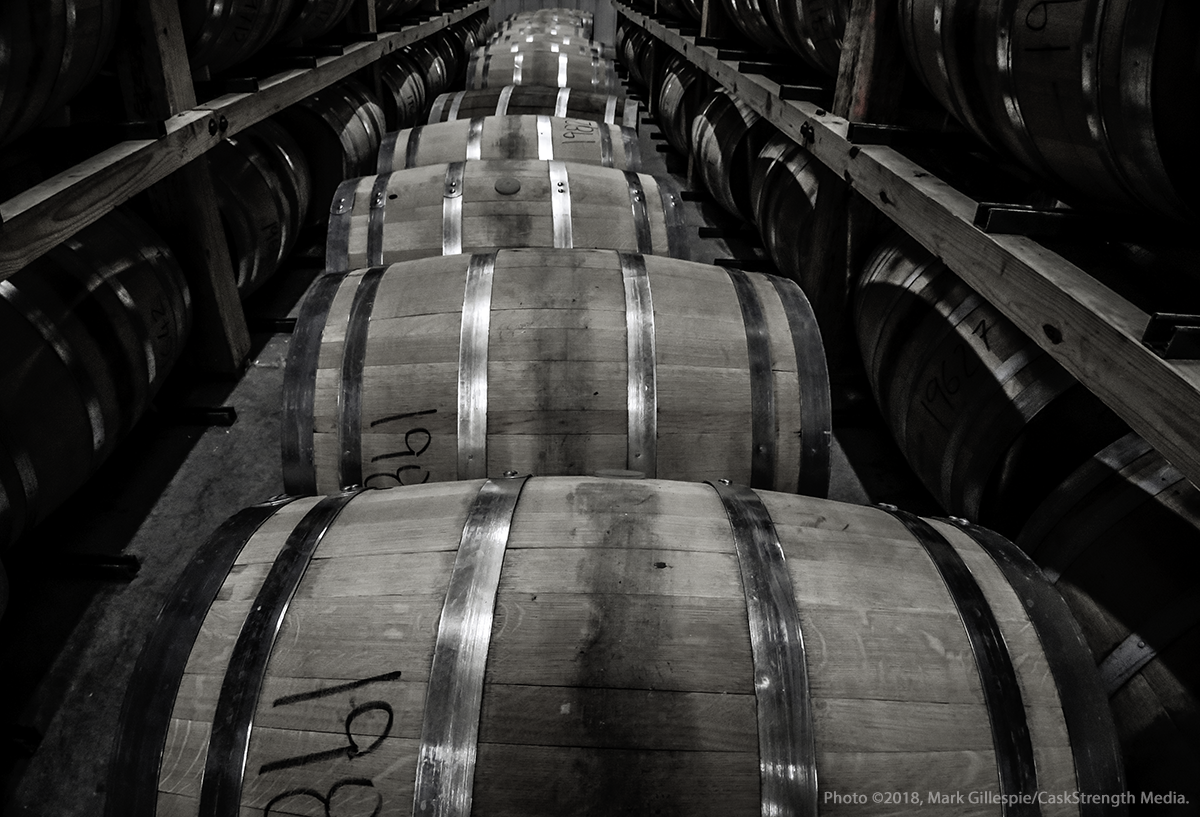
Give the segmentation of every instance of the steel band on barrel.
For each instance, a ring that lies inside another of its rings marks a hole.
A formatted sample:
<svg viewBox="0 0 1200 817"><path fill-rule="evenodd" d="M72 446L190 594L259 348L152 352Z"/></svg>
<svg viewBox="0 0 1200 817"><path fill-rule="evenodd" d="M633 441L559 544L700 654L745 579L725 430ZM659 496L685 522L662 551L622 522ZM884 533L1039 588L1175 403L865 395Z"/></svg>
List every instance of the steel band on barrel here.
<svg viewBox="0 0 1200 817"><path fill-rule="evenodd" d="M761 814L782 817L818 814L818 786L813 712L806 661L806 653L794 589L782 546L767 509L754 490L722 481L707 483L717 491L730 523L747 606L756 694L760 765Z"/></svg>
<svg viewBox="0 0 1200 817"><path fill-rule="evenodd" d="M372 265L379 265L383 263L383 247L384 227L387 210L386 206L388 186L390 179L390 174L381 174L376 177L372 185L368 222L367 241L367 264Z"/></svg>
<svg viewBox="0 0 1200 817"><path fill-rule="evenodd" d="M653 177L658 188L668 240L667 253L674 257L682 257L687 243L687 233L683 218L682 197L675 182L668 176Z"/></svg>
<svg viewBox="0 0 1200 817"><path fill-rule="evenodd" d="M538 160L549 161L554 159L553 136L552 122L549 116L541 115L536 115L536 121Z"/></svg>
<svg viewBox="0 0 1200 817"><path fill-rule="evenodd" d="M432 106L426 122L430 124L441 121L441 116L446 107L446 102L451 98L449 94L443 93L436 98ZM453 104L448 118L453 120L456 109ZM456 101L461 97L464 92L460 91L452 97Z"/></svg>
<svg viewBox="0 0 1200 817"><path fill-rule="evenodd" d="M1041 643L1056 686L1072 750L1078 791L1110 796L1106 800L1099 797L1079 805L1081 817L1100 817L1126 811L1106 804L1119 802L1115 797L1126 790L1119 742L1101 678L1089 671L1094 661L1086 640L1067 604L1038 567L1021 549L998 534L959 519L949 519L951 523L967 534L990 556L1020 598Z"/></svg>
<svg viewBox="0 0 1200 817"><path fill-rule="evenodd" d="M604 120L605 123L610 125L615 124L615 115L617 100L617 96L610 94L607 98L605 103Z"/></svg>
<svg viewBox="0 0 1200 817"><path fill-rule="evenodd" d="M481 71L481 76L479 84L479 88L486 88L490 69L491 55L487 54L483 60Z"/></svg>
<svg viewBox="0 0 1200 817"><path fill-rule="evenodd" d="M777 451L775 428L776 411L775 407L773 365L764 307L756 289L747 274L739 269L725 268L736 291L745 330L751 402L751 487L772 490L775 486Z"/></svg>
<svg viewBox="0 0 1200 817"><path fill-rule="evenodd" d="M293 498L287 497L244 509L223 523L197 552L176 583L156 619L155 626L136 663L125 694L109 776L105 812L108 817L152 817L156 812L160 769L175 700L192 649L209 610L241 551L261 526Z"/></svg>
<svg viewBox="0 0 1200 817"><path fill-rule="evenodd" d="M484 117L473 117L469 123L465 156L466 160L477 160L481 159L482 153L482 140L484 125Z"/></svg>
<svg viewBox="0 0 1200 817"><path fill-rule="evenodd" d="M623 124L627 127L636 129L638 125L638 101L627 97L623 111ZM614 95L612 98L615 112L615 104L616 98Z"/></svg>
<svg viewBox="0 0 1200 817"><path fill-rule="evenodd" d="M465 162L456 162L448 164L445 179L443 205L443 255L453 255L462 253L462 215L463 189L465 174Z"/></svg>
<svg viewBox="0 0 1200 817"><path fill-rule="evenodd" d="M407 169L417 167L419 161L418 156L423 128L419 126L412 128L409 132L405 152L405 158L404 167Z"/></svg>
<svg viewBox="0 0 1200 817"><path fill-rule="evenodd" d="M453 98L447 118L450 121L457 120L459 110L462 102L465 97L466 91L464 90L456 93Z"/></svg>
<svg viewBox="0 0 1200 817"><path fill-rule="evenodd" d="M609 125L596 124L599 132L601 155L601 166L611 168L614 166L614 159L612 133Z"/></svg>
<svg viewBox="0 0 1200 817"><path fill-rule="evenodd" d="M653 241L645 194L640 174L627 170L623 172L627 181L628 192L637 242L638 252L645 254L653 254Z"/></svg>
<svg viewBox="0 0 1200 817"><path fill-rule="evenodd" d="M560 87L556 95L554 116L559 117L566 117L568 112L568 104L571 91L570 87Z"/></svg>
<svg viewBox="0 0 1200 817"><path fill-rule="evenodd" d="M331 203L327 237L326 272L349 272L349 246L352 214L357 194L358 179L348 179L339 184Z"/></svg>
<svg viewBox="0 0 1200 817"><path fill-rule="evenodd" d="M395 169L395 156L398 139L401 131L392 131L385 134L382 138L376 166L376 173L381 174L390 172ZM406 159L405 167L408 167Z"/></svg>
<svg viewBox="0 0 1200 817"><path fill-rule="evenodd" d="M282 421L282 459L285 490L294 495L311 495L316 493L316 476L314 462L314 416L316 378L323 332L333 300L347 273L328 273L316 281L303 301L288 351L283 392Z"/></svg>
<svg viewBox="0 0 1200 817"><path fill-rule="evenodd" d="M551 189L551 199L554 248L573 248L573 234L570 191L568 173L565 163L558 161L547 162Z"/></svg>
<svg viewBox="0 0 1200 817"><path fill-rule="evenodd" d="M512 85L520 85L522 80L522 69L524 58L524 53L518 54L513 58L513 64Z"/></svg>
<svg viewBox="0 0 1200 817"><path fill-rule="evenodd" d="M457 437L458 479L472 479L486 477L488 388L487 371L492 287L496 258L496 253L478 253L472 255L467 270L461 323L458 392Z"/></svg>
<svg viewBox="0 0 1200 817"><path fill-rule="evenodd" d="M809 302L797 284L778 276L769 276L783 306L791 335L796 363L801 415L800 445L801 457L798 469L797 493L823 497L828 494L831 469L831 399L827 364L817 319Z"/></svg>
<svg viewBox="0 0 1200 817"><path fill-rule="evenodd" d="M360 486L363 482L362 459L362 400L364 369L371 315L377 291L386 267L376 266L364 272L356 289L349 316L344 340L338 406L339 462L339 487Z"/></svg>
<svg viewBox="0 0 1200 817"><path fill-rule="evenodd" d="M644 473L647 478L657 478L657 400L655 326L651 288L643 255L622 252L618 254L624 284L627 334L627 469Z"/></svg>
<svg viewBox="0 0 1200 817"><path fill-rule="evenodd" d="M199 800L199 813L213 817L237 817L241 812L241 797L254 715L265 679L267 664L289 606L319 545L341 511L358 492L350 492L323 498L303 518L291 533L268 573L243 624L231 654L214 713Z"/></svg>
<svg viewBox="0 0 1200 817"><path fill-rule="evenodd" d="M509 105L515 86L513 85L506 85L501 90L498 99L495 113L499 116L507 115Z"/></svg>
<svg viewBox="0 0 1200 817"><path fill-rule="evenodd" d="M558 60L557 87L564 87L567 85L568 65L568 55L564 53L559 53Z"/></svg>
<svg viewBox="0 0 1200 817"><path fill-rule="evenodd" d="M973 653L991 729L999 782L999 795L1007 801L1029 803L1029 814L1041 814L1036 799L1038 785L1033 746L1018 677L998 622L982 590L962 558L952 545L926 521L914 515L885 505L885 510L900 521L926 551L942 579L959 615Z"/></svg>
<svg viewBox="0 0 1200 817"><path fill-rule="evenodd" d="M490 642L496 595L515 508L528 476L485 481L468 511L441 615L427 689L414 789L413 812L414 817L466 817L470 814L486 660Z"/></svg>

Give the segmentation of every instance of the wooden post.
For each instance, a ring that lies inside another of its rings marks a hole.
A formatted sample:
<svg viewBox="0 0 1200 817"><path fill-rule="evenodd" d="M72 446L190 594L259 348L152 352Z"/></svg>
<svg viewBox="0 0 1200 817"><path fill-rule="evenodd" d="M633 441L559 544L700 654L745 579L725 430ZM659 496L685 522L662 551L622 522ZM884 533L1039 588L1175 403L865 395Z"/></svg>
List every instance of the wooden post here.
<svg viewBox="0 0 1200 817"><path fill-rule="evenodd" d="M707 38L723 38L732 29L733 23L729 18L720 0L704 0L702 7L702 18L700 26L700 36Z"/></svg>
<svg viewBox="0 0 1200 817"><path fill-rule="evenodd" d="M194 325L190 356L201 369L225 375L240 371L250 350L250 339L236 285L230 252L221 222L207 160L200 157L146 190L158 219L156 226L173 249L186 275L193 299ZM164 121L175 114L197 107L176 0L144 0L132 4L133 25L126 27L118 55L118 70L128 115L135 120ZM219 120L214 116L211 127L220 129Z"/></svg>
<svg viewBox="0 0 1200 817"><path fill-rule="evenodd" d="M352 8L346 23L349 31L357 35L368 35L375 34L379 31L375 0L358 0Z"/></svg>
<svg viewBox="0 0 1200 817"><path fill-rule="evenodd" d="M870 249L866 242L878 219L878 211L833 174L824 173L813 217L803 285L816 313L832 372L856 353L849 319L851 293L856 276ZM854 0L845 33L832 113L854 122L893 124L900 114L900 97L908 68L898 36L898 24L895 0Z"/></svg>

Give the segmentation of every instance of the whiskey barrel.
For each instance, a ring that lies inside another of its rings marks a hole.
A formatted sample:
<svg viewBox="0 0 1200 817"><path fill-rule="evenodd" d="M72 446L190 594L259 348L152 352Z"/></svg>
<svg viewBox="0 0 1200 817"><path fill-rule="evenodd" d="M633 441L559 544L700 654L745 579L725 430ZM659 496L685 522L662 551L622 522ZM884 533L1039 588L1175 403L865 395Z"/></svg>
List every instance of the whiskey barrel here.
<svg viewBox="0 0 1200 817"><path fill-rule="evenodd" d="M623 26L618 29L617 47L624 65L634 83L643 87L649 87L651 80L651 61L657 48L657 40L643 29L632 26Z"/></svg>
<svg viewBox="0 0 1200 817"><path fill-rule="evenodd" d="M747 37L768 50L786 50L787 44L769 17L765 7L766 0L720 0L726 14L736 27Z"/></svg>
<svg viewBox="0 0 1200 817"><path fill-rule="evenodd" d="M172 253L144 222L120 210L107 214L0 284L0 388L6 397L0 404L0 546L9 544L42 519L85 482L140 418L181 352L190 324L190 301L184 277Z"/></svg>
<svg viewBox="0 0 1200 817"><path fill-rule="evenodd" d="M542 45L581 46L594 50L599 56L611 58L615 56L611 45L568 34L552 34L545 32L520 33L512 30L499 34L486 44L490 48L501 46L541 44Z"/></svg>
<svg viewBox="0 0 1200 817"><path fill-rule="evenodd" d="M53 3L42 0L7 0L0 9L0 145L25 133L76 95L98 74L114 45L121 4L118 0L59 0Z"/></svg>
<svg viewBox="0 0 1200 817"><path fill-rule="evenodd" d="M214 146L208 154L221 217L231 252L239 295L245 299L276 272L281 262L289 255L308 213L312 192L312 181L307 162L300 147L284 128L272 120L265 120Z"/></svg>
<svg viewBox="0 0 1200 817"><path fill-rule="evenodd" d="M856 294L855 321L865 367L878 404L915 473L947 511L1017 531L1040 501L1094 452L1126 432L1123 424L1097 399L991 305L912 239L898 234L885 242L867 262Z"/></svg>
<svg viewBox="0 0 1200 817"><path fill-rule="evenodd" d="M518 116L509 115L484 117L420 126L386 134L382 140L376 172L380 174L413 167L467 160L513 159L558 160L635 171L642 169L637 132L589 120L532 115Z"/></svg>
<svg viewBox="0 0 1200 817"><path fill-rule="evenodd" d="M750 199L751 178L760 153L776 129L737 96L719 87L702 103L692 122L692 153L700 178L718 203L729 212L748 221L755 220Z"/></svg>
<svg viewBox="0 0 1200 817"><path fill-rule="evenodd" d="M762 7L766 16L772 23L775 31L785 42L789 49L819 70L833 77L838 75L843 36L850 11L850 0L763 0Z"/></svg>
<svg viewBox="0 0 1200 817"><path fill-rule="evenodd" d="M369 173L375 163L381 138L386 129L382 107L367 87L353 79L347 79L305 98L277 115L276 119L300 145L308 162L312 177L314 207L310 208L309 224L319 223L336 191L344 179Z"/></svg>
<svg viewBox="0 0 1200 817"><path fill-rule="evenodd" d="M414 126L419 123L425 115L427 100L432 98L428 95L424 77L417 63L401 50L380 61L380 77L384 92L381 100L388 131Z"/></svg>
<svg viewBox="0 0 1200 817"><path fill-rule="evenodd" d="M537 52L562 53L583 56L594 56L604 59L613 60L616 56L602 44L593 44L589 42L577 40L567 43L552 41L535 41L531 34L516 41L489 44L483 47L484 52L489 55L509 53L514 54ZM555 37L554 39L570 40L570 37Z"/></svg>
<svg viewBox="0 0 1200 817"><path fill-rule="evenodd" d="M657 85L658 93L657 115L658 123L669 144L677 151L685 156L691 152L692 123L712 85L708 76L696 68L688 61L678 56L672 56L664 61L660 69Z"/></svg>
<svg viewBox="0 0 1200 817"><path fill-rule="evenodd" d="M630 97L581 91L570 88L556 88L508 85L503 87L466 91L440 95L433 101L427 121L431 123L492 115L550 115L562 117L580 118L636 129L639 122L639 103Z"/></svg>
<svg viewBox="0 0 1200 817"><path fill-rule="evenodd" d="M326 263L329 271L341 271L431 256L450 255L507 247L595 248L624 250L662 255L680 255L689 251L683 230L683 205L677 186L670 178L560 161L486 160L414 168L345 181L334 196L329 223Z"/></svg>
<svg viewBox="0 0 1200 817"><path fill-rule="evenodd" d="M481 48L472 53L467 65L466 88L472 90L510 85L535 85L614 94L622 89L613 61L599 56L534 51L530 52L489 54Z"/></svg>
<svg viewBox="0 0 1200 817"><path fill-rule="evenodd" d="M459 815L672 814L719 817L795 812L811 814L839 793L960 791L987 800L980 813L1001 813L999 803L1074 791L1116 800L1123 792L1112 724L1090 658L1062 601L1015 546L989 532L882 510L727 485L628 479L514 477L285 500L245 509L220 528L182 574L140 656L127 691L107 792L108 817L143 814L143 805L176 814L430 814L434 804L456 802ZM1050 800L1039 811L1049 817L1092 811ZM861 813L895 813L895 808L867 802Z"/></svg>
<svg viewBox="0 0 1200 817"><path fill-rule="evenodd" d="M284 484L291 493L327 492L358 483L374 487L502 474L513 467L543 474L579 474L625 468L667 478L702 479L724 475L764 488L824 495L828 488L830 431L828 380L820 336L810 307L797 286L780 279L684 261L601 250L505 250L411 262L323 278L305 303L288 361L285 391ZM421 454L415 460L393 453L409 444Z"/></svg>
<svg viewBox="0 0 1200 817"><path fill-rule="evenodd" d="M828 177L827 171L809 152L782 133L776 133L763 145L752 165L749 194L749 207L767 254L782 274L798 282L802 288L815 288L814 271L806 262L812 222L811 217L815 207L822 181Z"/></svg>
<svg viewBox="0 0 1200 817"><path fill-rule="evenodd" d="M380 22L388 20L395 22L418 8L421 0L376 0L376 19Z"/></svg>
<svg viewBox="0 0 1200 817"><path fill-rule="evenodd" d="M193 69L204 67L215 74L248 59L269 43L282 29L296 6L297 0L179 0L179 11L190 63Z"/></svg>
<svg viewBox="0 0 1200 817"><path fill-rule="evenodd" d="M996 0L981 3L934 0L903 0L899 9L905 49L923 81L950 112L988 143L1008 152L1060 190L1061 195L1091 198L1109 206L1150 208L1178 219L1194 220L1198 212L1196 190L1200 175L1192 156L1193 135L1200 124L1200 111L1180 88L1194 87L1200 79L1194 44L1200 40L1200 7L1185 1L1133 0L1118 5L1102 0L1033 3L1026 12L1013 13Z"/></svg>
<svg viewBox="0 0 1200 817"><path fill-rule="evenodd" d="M274 40L276 45L296 46L309 42L331 32L349 13L355 0L298 0L290 19Z"/></svg>
<svg viewBox="0 0 1200 817"><path fill-rule="evenodd" d="M1031 516L1016 543L1030 555L1065 598L1081 628L1097 664L1113 710L1131 792L1178 793L1192 803L1200 802L1200 782L1194 772L1200 765L1200 547L1200 494L1186 478L1139 437L1131 433L1104 449L1074 472Z"/></svg>

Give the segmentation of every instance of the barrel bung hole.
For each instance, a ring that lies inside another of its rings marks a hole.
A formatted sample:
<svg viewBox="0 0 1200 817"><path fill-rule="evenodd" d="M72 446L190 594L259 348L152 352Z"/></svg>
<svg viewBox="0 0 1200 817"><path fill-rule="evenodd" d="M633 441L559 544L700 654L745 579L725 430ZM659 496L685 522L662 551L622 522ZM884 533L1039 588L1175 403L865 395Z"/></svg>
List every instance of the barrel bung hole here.
<svg viewBox="0 0 1200 817"><path fill-rule="evenodd" d="M1055 326L1048 324L1044 324L1042 328L1045 335L1055 346L1063 341L1063 336L1060 330Z"/></svg>

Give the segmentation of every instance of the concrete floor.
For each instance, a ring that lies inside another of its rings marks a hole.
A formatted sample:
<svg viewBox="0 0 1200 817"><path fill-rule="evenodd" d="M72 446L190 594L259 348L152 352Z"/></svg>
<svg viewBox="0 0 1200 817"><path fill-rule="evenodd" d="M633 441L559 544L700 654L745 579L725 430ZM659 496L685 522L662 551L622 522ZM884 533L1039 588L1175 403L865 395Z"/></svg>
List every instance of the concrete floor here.
<svg viewBox="0 0 1200 817"><path fill-rule="evenodd" d="M5 558L13 585L10 605L0 624L0 662L9 685L0 719L6 730L1 808L4 814L73 817L103 813L110 755L126 684L142 645L166 596L195 551L221 522L242 508L281 493L280 398L289 334L256 331L249 366L236 382L210 381L180 370L149 414L86 488ZM937 512L904 465L862 387L840 385L835 388L835 447L830 498L859 503L890 501L920 513ZM295 312L299 296L318 271L321 244L316 243L246 307L252 328ZM641 139L648 172L682 174L682 162L657 151L657 128L644 124ZM713 239L696 239L691 260L753 256L758 250ZM233 406L238 418L229 426L196 424L198 408ZM699 203L690 202L690 224L706 221ZM134 577L119 560L133 556L141 563Z"/></svg>

